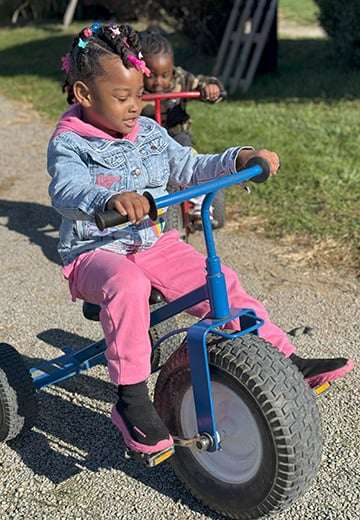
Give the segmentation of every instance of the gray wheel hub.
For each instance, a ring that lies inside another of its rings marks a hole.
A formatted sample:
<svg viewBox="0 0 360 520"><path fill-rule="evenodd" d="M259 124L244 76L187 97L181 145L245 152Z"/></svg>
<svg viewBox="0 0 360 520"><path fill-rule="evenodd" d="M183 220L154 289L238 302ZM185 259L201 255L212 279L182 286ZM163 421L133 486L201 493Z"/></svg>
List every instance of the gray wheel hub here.
<svg viewBox="0 0 360 520"><path fill-rule="evenodd" d="M263 450L260 432L257 424L247 405L241 397L230 388L213 380L212 385L215 413L217 428L221 438L221 450L214 452L200 451L196 448L191 449L193 455L199 464L218 480L229 483L236 484L246 482L255 476L260 466L263 455ZM181 404L180 413L181 426L183 433L186 438L192 437L197 434L197 428L192 386L185 393Z"/></svg>

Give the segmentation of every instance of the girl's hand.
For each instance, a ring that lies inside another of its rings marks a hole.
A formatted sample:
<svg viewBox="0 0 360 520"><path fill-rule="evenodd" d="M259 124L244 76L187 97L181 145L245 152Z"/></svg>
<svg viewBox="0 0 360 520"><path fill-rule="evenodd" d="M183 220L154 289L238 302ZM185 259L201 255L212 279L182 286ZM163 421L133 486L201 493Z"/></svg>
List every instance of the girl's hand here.
<svg viewBox="0 0 360 520"><path fill-rule="evenodd" d="M124 216L128 216L129 221L133 224L139 224L148 213L150 210L150 206L148 200L143 196L135 192L126 192L112 196L107 203L107 209L115 209L119 213Z"/></svg>
<svg viewBox="0 0 360 520"><path fill-rule="evenodd" d="M204 91L205 95L205 99L210 100L208 101L215 102L220 96L220 89L218 85L214 84L209 84L205 86Z"/></svg>
<svg viewBox="0 0 360 520"><path fill-rule="evenodd" d="M237 157L236 162L236 167L238 171L244 168L249 160L254 157L259 157L267 161L269 165L270 169L270 175L275 175L278 171L280 167L280 160L278 154L265 149L258 150L254 151L244 149L246 150L241 150Z"/></svg>

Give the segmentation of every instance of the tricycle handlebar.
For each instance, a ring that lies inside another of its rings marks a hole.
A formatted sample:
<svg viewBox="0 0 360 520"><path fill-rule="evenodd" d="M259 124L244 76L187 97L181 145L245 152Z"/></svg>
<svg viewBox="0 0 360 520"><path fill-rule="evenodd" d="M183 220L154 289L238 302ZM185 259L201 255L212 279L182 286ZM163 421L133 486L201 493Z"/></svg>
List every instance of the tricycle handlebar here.
<svg viewBox="0 0 360 520"><path fill-rule="evenodd" d="M171 194L166 195L155 200L150 193L144 191L143 195L148 199L150 206L149 216L153 220L157 220L157 210L165 207L183 202L197 196L215 192L230 185L237 184L248 181L258 182L257 183L266 181L270 174L270 169L266 160L258 157L254 157L249 160L244 169L236 173L215 179L211 181L190 187ZM95 223L100 230L104 230L105 228L117 226L128 222L128 217L120 214L115 210L105 210L107 211L95 213Z"/></svg>
<svg viewBox="0 0 360 520"><path fill-rule="evenodd" d="M197 99L201 98L201 93L198 91L186 91L182 92L178 92L158 93L144 94L142 99L145 101L155 101L155 119L158 124L162 125L161 110L161 101L167 100L178 99Z"/></svg>
<svg viewBox="0 0 360 520"><path fill-rule="evenodd" d="M161 125L161 101L167 100L180 99L202 99L202 95L200 91L185 91L181 92L155 93L144 94L142 98L144 102L145 101L155 101L155 118L157 122ZM224 100L227 96L226 91L220 91L220 97Z"/></svg>
<svg viewBox="0 0 360 520"><path fill-rule="evenodd" d="M152 93L148 94L144 94L142 98L145 101L153 101L160 100L158 101L173 99L200 99L201 95L200 91L183 91L185 92Z"/></svg>
<svg viewBox="0 0 360 520"><path fill-rule="evenodd" d="M144 94L142 98L145 101L155 101L160 100L158 101L173 99L198 99L202 97L201 92L199 91L181 91L183 92L153 93ZM220 96L223 100L228 96L226 91L220 91Z"/></svg>

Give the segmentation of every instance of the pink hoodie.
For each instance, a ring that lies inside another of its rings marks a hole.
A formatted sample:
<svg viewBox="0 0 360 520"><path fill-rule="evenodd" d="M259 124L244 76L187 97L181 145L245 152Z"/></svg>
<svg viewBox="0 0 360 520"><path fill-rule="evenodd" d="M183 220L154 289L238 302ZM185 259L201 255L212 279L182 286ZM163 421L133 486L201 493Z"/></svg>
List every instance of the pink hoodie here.
<svg viewBox="0 0 360 520"><path fill-rule="evenodd" d="M80 104L74 104L69 110L64 113L58 123L54 132L51 137L51 141L60 134L66 132L73 132L83 137L95 137L110 140L118 140L118 139L94 126L84 121L82 117L82 110ZM123 136L124 139L134 142L137 136L139 128L138 121L130 133Z"/></svg>

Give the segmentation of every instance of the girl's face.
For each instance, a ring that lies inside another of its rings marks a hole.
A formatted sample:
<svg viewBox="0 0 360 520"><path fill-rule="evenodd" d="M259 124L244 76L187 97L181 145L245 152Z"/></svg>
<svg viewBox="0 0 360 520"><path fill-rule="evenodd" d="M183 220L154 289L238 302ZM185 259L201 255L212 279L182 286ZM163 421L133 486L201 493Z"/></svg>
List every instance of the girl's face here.
<svg viewBox="0 0 360 520"><path fill-rule="evenodd" d="M118 57L105 57L100 58L100 63L103 73L95 77L91 81L86 83L79 81L74 84L74 94L76 99L83 108L84 118L89 123L114 136L128 134L134 127L141 111L141 102L144 88L142 72L138 71L134 68L127 69Z"/></svg>
<svg viewBox="0 0 360 520"><path fill-rule="evenodd" d="M143 78L146 91L154 93L169 92L172 86L173 73L174 63L172 54L154 54L146 57L146 63L151 71L151 76Z"/></svg>

